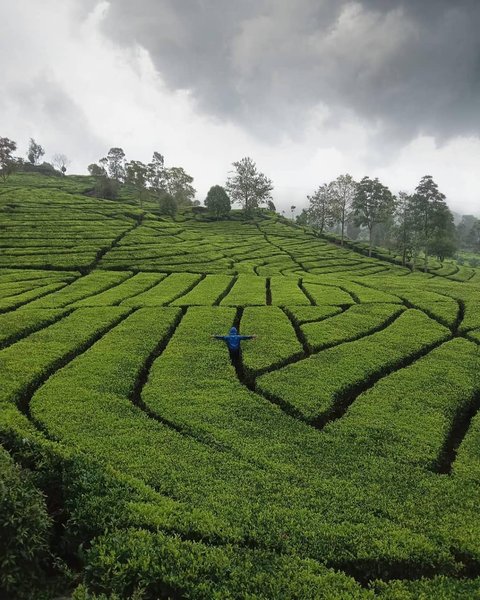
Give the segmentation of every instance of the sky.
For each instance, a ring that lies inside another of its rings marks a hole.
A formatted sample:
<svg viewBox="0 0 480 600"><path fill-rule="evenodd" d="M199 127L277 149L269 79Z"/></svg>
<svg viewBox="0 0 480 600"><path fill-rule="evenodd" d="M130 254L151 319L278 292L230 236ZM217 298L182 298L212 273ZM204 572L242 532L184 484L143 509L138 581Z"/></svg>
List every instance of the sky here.
<svg viewBox="0 0 480 600"><path fill-rule="evenodd" d="M198 199L202 201L211 185L224 184L234 161L249 155L274 183L273 199L278 209L298 212L308 204L306 195L341 174L377 177L393 191L413 191L422 175L432 174L454 212L480 215L480 35L480 2L476 0L255 0L105 0L0 0L0 135L16 140L19 154L25 154L31 136L45 147L47 161L54 153L64 153L71 159L70 173L83 173L114 146L123 147L128 158L148 162L154 150L163 153L167 166L181 166L193 176Z"/></svg>

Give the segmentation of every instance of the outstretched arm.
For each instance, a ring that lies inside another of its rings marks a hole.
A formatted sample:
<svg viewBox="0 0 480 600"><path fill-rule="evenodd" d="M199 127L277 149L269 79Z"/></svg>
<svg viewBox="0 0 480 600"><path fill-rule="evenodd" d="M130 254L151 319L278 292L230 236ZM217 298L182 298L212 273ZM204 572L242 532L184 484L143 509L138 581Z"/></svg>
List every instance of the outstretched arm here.
<svg viewBox="0 0 480 600"><path fill-rule="evenodd" d="M239 338L243 340L254 339L258 336L254 335L240 335Z"/></svg>
<svg viewBox="0 0 480 600"><path fill-rule="evenodd" d="M211 337L215 339L224 340L226 339L226 336L220 335L212 335Z"/></svg>

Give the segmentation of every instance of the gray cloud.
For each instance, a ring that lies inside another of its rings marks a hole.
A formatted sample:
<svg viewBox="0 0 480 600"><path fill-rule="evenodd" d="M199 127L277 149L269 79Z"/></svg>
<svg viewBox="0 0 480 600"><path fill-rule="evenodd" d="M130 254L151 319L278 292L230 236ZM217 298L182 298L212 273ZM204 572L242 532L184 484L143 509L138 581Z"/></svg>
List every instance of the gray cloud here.
<svg viewBox="0 0 480 600"><path fill-rule="evenodd" d="M97 155L104 151L105 144L97 137L81 107L67 94L57 82L46 74L44 73L29 81L11 83L0 96L0 110L10 116L17 122L16 128L21 137L17 140L23 147L27 142L30 136L38 137L40 142L44 145L47 152L47 160L56 152L65 153L74 160L74 165L78 168L91 158L92 154Z"/></svg>
<svg viewBox="0 0 480 600"><path fill-rule="evenodd" d="M383 136L405 141L420 133L434 135L439 141L457 135L478 135L480 131L479 107L480 93L480 3L476 0L359 0L355 3L344 0L242 0L226 3L222 0L190 0L182 3L171 0L116 0L111 2L103 27L112 39L123 45L140 44L148 50L157 68L168 85L175 89L190 89L201 110L241 124L261 136L271 136L280 131L301 132L310 110L320 104L328 107L330 124L334 124L349 112L366 121Z"/></svg>

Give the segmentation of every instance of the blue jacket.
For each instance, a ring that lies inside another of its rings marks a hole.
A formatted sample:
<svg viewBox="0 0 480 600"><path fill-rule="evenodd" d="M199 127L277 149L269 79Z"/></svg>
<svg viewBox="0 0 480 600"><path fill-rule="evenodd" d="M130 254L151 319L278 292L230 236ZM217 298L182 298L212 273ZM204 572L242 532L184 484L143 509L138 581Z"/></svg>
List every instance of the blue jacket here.
<svg viewBox="0 0 480 600"><path fill-rule="evenodd" d="M240 335L235 327L232 327L229 332L229 334L225 336L217 335L213 336L217 339L224 340L227 344L229 350L235 351L239 350L241 340L247 339L251 339L255 336L249 335L251 336Z"/></svg>

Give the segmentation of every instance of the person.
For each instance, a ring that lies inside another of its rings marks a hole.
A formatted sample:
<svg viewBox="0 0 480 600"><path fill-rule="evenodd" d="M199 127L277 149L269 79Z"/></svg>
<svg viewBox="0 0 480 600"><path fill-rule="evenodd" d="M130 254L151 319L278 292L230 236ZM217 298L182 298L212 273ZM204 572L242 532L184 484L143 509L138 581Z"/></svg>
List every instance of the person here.
<svg viewBox="0 0 480 600"><path fill-rule="evenodd" d="M238 354L240 350L240 344L241 340L245 340L254 339L258 336L254 335L240 335L237 330L236 327L232 327L230 330L228 335L212 335L213 338L225 341L231 354Z"/></svg>

